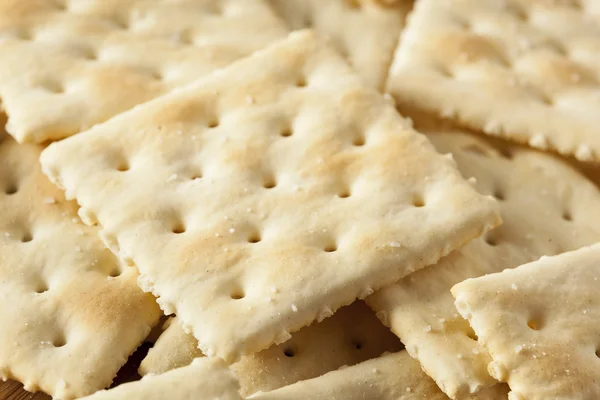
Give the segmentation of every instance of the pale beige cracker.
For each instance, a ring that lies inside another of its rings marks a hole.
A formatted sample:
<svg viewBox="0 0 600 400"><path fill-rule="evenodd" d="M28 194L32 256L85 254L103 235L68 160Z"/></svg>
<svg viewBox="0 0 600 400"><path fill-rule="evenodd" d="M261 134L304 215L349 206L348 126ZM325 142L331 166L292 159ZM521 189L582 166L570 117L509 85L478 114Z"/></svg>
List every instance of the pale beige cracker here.
<svg viewBox="0 0 600 400"><path fill-rule="evenodd" d="M368 83L382 91L392 59L406 17L413 5L413 0L398 0L393 4L385 5L372 0L269 0L270 4L286 22L290 28L295 29L313 28L318 32L331 38L332 43L346 58Z"/></svg>
<svg viewBox="0 0 600 400"><path fill-rule="evenodd" d="M0 98L9 117L8 132L20 142L43 142L62 139L86 129L128 109L193 81L286 35L284 24L263 0L174 0L170 1L134 0L0 0Z"/></svg>
<svg viewBox="0 0 600 400"><path fill-rule="evenodd" d="M137 381L126 383L109 390L103 390L85 398L85 400L162 400L166 399L189 400L241 400L242 398L239 393L239 383L236 377L228 368L224 361L218 358L203 358L197 358L188 366L176 369L160 375L148 375Z"/></svg>
<svg viewBox="0 0 600 400"><path fill-rule="evenodd" d="M513 269L475 279L469 279L452 287L452 293L456 300L456 306L462 316L468 319L479 338L479 343L487 348L493 360L488 367L489 372L499 380L509 383L511 389L510 400L532 399L600 399L599 339L600 323L600 244L552 257L543 257L539 260Z"/></svg>
<svg viewBox="0 0 600 400"><path fill-rule="evenodd" d="M0 312L0 378L20 380L28 391L41 390L57 398L68 399L85 395L110 385L117 372L159 319L160 311L153 297L142 292L136 284L138 274L135 268L123 267L110 251L106 250L97 236L97 229L84 225L77 216L77 204L64 200L64 195L43 175L38 164L41 148L36 145L19 145L4 132L0 130L0 299L2 306Z"/></svg>
<svg viewBox="0 0 600 400"><path fill-rule="evenodd" d="M411 358L405 350L397 353L383 355L379 358L369 360L353 366L343 368L313 379L298 382L294 384L271 392L256 394L249 399L260 400L299 400L303 399L324 400L363 400L367 399L390 400L411 400L415 399L444 400L448 398L420 368L419 363ZM506 394L509 389L504 385L497 385L471 398L481 400L498 400L507 398Z"/></svg>
<svg viewBox="0 0 600 400"><path fill-rule="evenodd" d="M403 34L391 68L387 89L396 99L401 108L405 105L415 106L457 121L469 127L545 150L551 150L586 161L600 160L600 132L597 122L600 109L600 3L594 0L424 0L418 2Z"/></svg>
<svg viewBox="0 0 600 400"><path fill-rule="evenodd" d="M334 311L433 262L499 223L494 200L480 195L461 177L451 157L439 155L425 137L413 130L388 102L360 79L333 49L310 32L300 32L197 83L139 107L89 131L50 146L41 157L46 173L73 198L78 199L85 222L101 224L104 242L127 263L140 268L140 286L156 295L165 314L176 313L186 331L192 331L205 355L217 355L229 362L289 339L291 332L332 315Z"/></svg>
<svg viewBox="0 0 600 400"><path fill-rule="evenodd" d="M411 355L420 361L424 369L451 398L463 398L497 382L487 373L487 365L491 360L486 351L477 344L475 336L467 323L456 311L449 288L465 279L501 271L536 259L543 255L552 255L600 241L600 194L597 188L576 170L557 157L523 147L495 141L494 145L486 138L457 131L445 131L440 133L428 133L429 137L440 152L452 152L464 177L476 178L476 187L481 193L495 196L499 201L503 225L448 256L435 265L415 273L367 298L367 302L400 338Z"/></svg>
<svg viewBox="0 0 600 400"><path fill-rule="evenodd" d="M383 326L371 310L360 300L351 305L340 309L331 318L304 328L293 334L291 340L254 354L245 356L230 367L240 380L242 396L247 396L258 391L269 391L304 380L316 377L344 366L353 365L379 356L385 352L395 352L403 348L398 338ZM140 365L140 373L144 375L151 373L162 373L175 368L187 365L195 358L202 355L193 336L185 333L175 317L168 322L166 329Z"/></svg>

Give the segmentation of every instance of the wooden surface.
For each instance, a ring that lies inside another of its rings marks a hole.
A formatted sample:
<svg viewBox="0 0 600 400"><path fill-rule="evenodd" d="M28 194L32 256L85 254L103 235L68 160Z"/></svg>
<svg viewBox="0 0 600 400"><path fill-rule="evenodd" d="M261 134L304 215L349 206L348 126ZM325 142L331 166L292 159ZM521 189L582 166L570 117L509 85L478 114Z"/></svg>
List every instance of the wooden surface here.
<svg viewBox="0 0 600 400"><path fill-rule="evenodd" d="M21 383L10 380L6 382L0 382L0 400L50 400L51 397L43 393L30 393L24 390L23 389ZM137 369L141 361L145 356L152 345L148 343L145 343L130 357L127 363L119 372L114 382L113 387L123 383L140 379L140 377L137 373Z"/></svg>

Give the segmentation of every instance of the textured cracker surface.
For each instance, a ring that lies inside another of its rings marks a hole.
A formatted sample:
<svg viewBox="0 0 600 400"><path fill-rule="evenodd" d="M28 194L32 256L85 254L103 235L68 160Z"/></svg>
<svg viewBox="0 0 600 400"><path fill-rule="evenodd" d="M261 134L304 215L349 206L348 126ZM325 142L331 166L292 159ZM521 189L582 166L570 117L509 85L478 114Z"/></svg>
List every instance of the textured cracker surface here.
<svg viewBox="0 0 600 400"><path fill-rule="evenodd" d="M311 28L324 35L328 36L337 50L342 53L349 62L368 83L379 90L383 89L384 84L401 31L404 25L404 19L412 7L413 1L409 0L398 1L392 6L383 6L373 1L337 0L269 0L270 4L292 29L300 29Z"/></svg>
<svg viewBox="0 0 600 400"><path fill-rule="evenodd" d="M298 400L302 399L329 400L364 400L368 399L391 400L411 400L415 399L442 400L448 398L421 369L418 362L411 358L405 350L397 353L383 355L379 358L369 360L353 366L340 369L316 378L299 382L268 393L259 393L249 398L257 400ZM504 385L498 385L482 392L475 398L482 400L496 400L505 399L508 388Z"/></svg>
<svg viewBox="0 0 600 400"><path fill-rule="evenodd" d="M387 87L400 105L409 104L458 121L466 126L543 149L555 150L565 155L572 155L583 161L600 160L600 131L596 120L600 110L600 3L594 0L424 0L418 3L408 22L395 56Z"/></svg>
<svg viewBox="0 0 600 400"><path fill-rule="evenodd" d="M476 341L476 337L465 320L461 318L454 306L449 288L465 279L501 271L532 261L543 255L552 255L600 241L600 194L597 188L565 162L556 157L518 146L490 142L484 138L458 131L447 130L440 133L428 133L429 137L440 152L452 152L465 178L476 177L476 188L482 193L495 196L499 202L503 225L441 260L438 264L417 272L367 298L368 303L402 340L410 354L419 360L428 374L453 398L463 398L483 387L492 386L496 381L487 373L487 364L491 361L488 354Z"/></svg>
<svg viewBox="0 0 600 400"><path fill-rule="evenodd" d="M259 391L270 391L299 381L316 377L346 365L353 365L379 356L385 352L395 352L403 348L398 338L382 325L373 312L360 300L351 305L341 308L332 317L294 333L289 341L257 353L245 356L231 367L240 381L242 395L246 396ZM194 358L202 355L193 336L185 333L175 317L169 321L165 330L140 366L140 374L160 373L189 364Z"/></svg>
<svg viewBox="0 0 600 400"><path fill-rule="evenodd" d="M164 374L146 376L140 381L127 383L112 389L98 392L86 398L88 400L161 400L166 399L189 400L241 400L239 393L239 384L235 376L221 359L201 357L196 359L188 366L170 371Z"/></svg>
<svg viewBox="0 0 600 400"><path fill-rule="evenodd" d="M139 267L143 289L154 293L166 314L176 313L186 331L192 331L205 355L219 355L230 362L289 339L291 332L332 315L333 311L430 264L499 223L494 200L477 194L460 175L452 158L438 155L425 137L415 132L387 101L356 76L335 51L310 32L301 32L186 88L139 107L89 131L50 146L42 156L46 173L82 205L81 215L87 223L99 222L105 243L128 264Z"/></svg>
<svg viewBox="0 0 600 400"><path fill-rule="evenodd" d="M287 32L282 23L262 0L177 0L165 1L143 0L1 0L0 8L0 96L9 119L7 130L20 142L42 142L61 139L86 129L134 106L191 82L284 36Z"/></svg>
<svg viewBox="0 0 600 400"><path fill-rule="evenodd" d="M489 366L489 372L500 380L508 382L511 388L510 400L532 399L596 399L600 397L600 375L598 350L600 317L600 244L552 257L547 257L517 268L475 279L469 279L453 287L452 292L456 299L456 307L469 322L479 337L479 342L488 349L493 361Z"/></svg>
<svg viewBox="0 0 600 400"><path fill-rule="evenodd" d="M41 390L57 397L67 399L88 394L108 386L120 368L158 320L160 312L153 297L142 292L136 284L137 274L135 268L123 267L110 251L106 250L97 236L97 229L85 226L77 217L77 204L65 201L63 193L54 187L41 172L38 162L41 148L35 145L19 145L4 132L0 132L0 300L3 305L0 315L0 375L2 379L12 378L23 382L29 391Z"/></svg>

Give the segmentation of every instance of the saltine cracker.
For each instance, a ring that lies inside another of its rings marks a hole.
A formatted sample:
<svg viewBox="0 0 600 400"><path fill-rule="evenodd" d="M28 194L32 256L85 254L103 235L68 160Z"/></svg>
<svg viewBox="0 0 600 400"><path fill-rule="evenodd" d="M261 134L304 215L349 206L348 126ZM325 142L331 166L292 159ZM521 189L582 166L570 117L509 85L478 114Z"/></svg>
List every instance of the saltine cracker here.
<svg viewBox="0 0 600 400"><path fill-rule="evenodd" d="M117 372L158 321L160 311L153 297L142 292L136 284L138 274L135 268L121 266L118 259L104 247L97 235L97 229L83 224L77 216L77 204L64 200L64 195L42 174L38 161L42 148L36 145L19 145L5 133L0 130L0 300L3 305L0 316L0 378L20 380L28 391L41 390L63 400L86 395L110 385Z"/></svg>
<svg viewBox="0 0 600 400"><path fill-rule="evenodd" d="M460 175L451 157L439 155L425 137L415 132L386 99L362 82L335 50L311 32L295 32L286 39L197 83L127 112L82 134L48 146L41 158L46 174L82 206L80 214L87 223L100 223L104 242L126 263L139 267L141 288L152 292L167 315L176 313L186 331L193 332L204 355L217 355L229 362L287 340L291 332L332 315L334 311L435 261L500 223L494 199L479 195Z"/></svg>
<svg viewBox="0 0 600 400"><path fill-rule="evenodd" d="M532 399L596 399L600 397L600 371L598 367L600 353L598 349L600 312L600 244L552 257L543 257L539 260L504 272L467 280L453 287L452 293L456 299L456 307L469 322L479 337L479 343L487 348L493 360L488 366L489 372L499 380L508 382L511 388L510 400Z"/></svg>
<svg viewBox="0 0 600 400"><path fill-rule="evenodd" d="M366 81L378 90L383 90L384 85L392 59L406 17L413 5L413 0L401 0L392 5L384 6L373 1L341 0L269 0L269 2L281 17L285 20L289 27L296 30L310 28L330 38L335 48L345 56L348 61Z"/></svg>
<svg viewBox="0 0 600 400"><path fill-rule="evenodd" d="M263 0L183 0L165 1L143 0L1 0L0 6L0 97L9 120L6 130L20 142L44 142L62 139L86 129L132 107L189 83L285 36L288 29Z"/></svg>
<svg viewBox="0 0 600 400"><path fill-rule="evenodd" d="M439 400L449 399L420 368L419 363L411 358L405 350L394 354L386 354L378 358L369 360L353 366L345 367L316 378L299 382L268 393L259 393L249 398L255 400L299 400L303 399L324 400L360 400L367 399L390 400L414 400L418 399ZM485 400L496 400L505 399L508 388L503 384L486 390L472 399Z"/></svg>
<svg viewBox="0 0 600 400"><path fill-rule="evenodd" d="M585 161L600 160L600 131L596 120L600 110L600 4L594 0L422 0L417 3L404 31L391 68L387 88L402 108L407 105L420 108L457 121L470 128L530 145L538 149L555 151Z"/></svg>
<svg viewBox="0 0 600 400"><path fill-rule="evenodd" d="M499 201L503 225L448 256L435 265L415 273L367 298L367 302L402 341L411 355L420 361L424 369L450 397L459 399L495 384L496 380L487 373L487 365L491 360L484 348L477 344L476 337L468 324L456 311L450 291L451 287L465 279L501 271L532 261L543 255L552 255L600 241L600 212L600 194L597 188L570 165L557 157L526 148L455 130L445 130L427 135L440 152L452 152L464 177L474 177L477 189L482 193L495 196Z"/></svg>
<svg viewBox="0 0 600 400"><path fill-rule="evenodd" d="M195 359L189 366L176 369L160 375L147 375L139 381L126 383L109 390L103 390L83 399L87 400L162 400L166 399L189 400L242 400L239 391L239 384L234 374L228 369L226 364L220 358L209 358L204 357Z"/></svg>

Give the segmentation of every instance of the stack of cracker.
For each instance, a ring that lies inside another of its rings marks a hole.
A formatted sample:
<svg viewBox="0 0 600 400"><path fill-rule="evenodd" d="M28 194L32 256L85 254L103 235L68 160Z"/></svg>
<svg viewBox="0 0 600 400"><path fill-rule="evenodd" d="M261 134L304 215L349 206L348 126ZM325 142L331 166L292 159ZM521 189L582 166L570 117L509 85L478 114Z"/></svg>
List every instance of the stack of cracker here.
<svg viewBox="0 0 600 400"><path fill-rule="evenodd" d="M596 121L600 107L600 4L586 0L0 0L0 98L3 110L0 133L0 365L1 399L252 399L261 400L340 399L600 399L600 219L600 168L600 134Z"/></svg>

